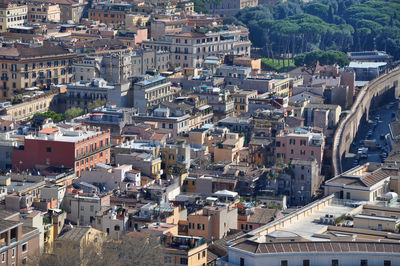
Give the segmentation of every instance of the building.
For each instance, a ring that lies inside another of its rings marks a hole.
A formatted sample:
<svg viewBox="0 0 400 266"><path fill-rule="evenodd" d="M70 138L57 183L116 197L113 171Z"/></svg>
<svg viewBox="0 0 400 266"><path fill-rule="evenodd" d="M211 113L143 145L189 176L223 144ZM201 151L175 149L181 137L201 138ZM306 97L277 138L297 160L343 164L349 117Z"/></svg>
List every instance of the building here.
<svg viewBox="0 0 400 266"><path fill-rule="evenodd" d="M347 68L348 69L354 71L356 75L356 81L369 81L374 79L382 74L386 72L387 63L385 62L362 62L352 61Z"/></svg>
<svg viewBox="0 0 400 266"><path fill-rule="evenodd" d="M319 189L322 182L322 176L320 176L320 167L315 159L304 160L294 159L290 162L290 166L292 173L289 186L285 186L291 193L285 193L288 197L288 199L291 205L303 206L313 201L318 189Z"/></svg>
<svg viewBox="0 0 400 266"><path fill-rule="evenodd" d="M132 165L122 165L114 168L110 166L102 164L96 164L94 169L90 171L82 171L82 174L79 180L96 186L102 192L109 192L114 190L118 190L125 191L131 186L141 186L141 180L140 171L132 170Z"/></svg>
<svg viewBox="0 0 400 266"><path fill-rule="evenodd" d="M106 207L110 207L110 195L80 193L82 194L66 194L64 201L63 208L67 213L67 219L74 224L80 225L82 226L93 225L95 221L96 213Z"/></svg>
<svg viewBox="0 0 400 266"><path fill-rule="evenodd" d="M28 226L24 226L19 217L19 212L8 211L6 210L0 210L0 222L1 226L0 241L0 262L4 265L28 265L28 260L39 254L40 250L40 234L39 229Z"/></svg>
<svg viewBox="0 0 400 266"><path fill-rule="evenodd" d="M58 4L46 3L38 3L32 2L34 3L28 3L28 19L29 23L40 22L60 22L61 20L61 10L59 5Z"/></svg>
<svg viewBox="0 0 400 266"><path fill-rule="evenodd" d="M148 109L166 101L173 101L173 93L171 90L171 82L167 81L165 77L161 76L152 77L146 76L144 80L134 83L133 88L133 99L134 103L133 106L138 109L139 113L145 113Z"/></svg>
<svg viewBox="0 0 400 266"><path fill-rule="evenodd" d="M30 95L26 94L20 103L13 104L6 107L0 109L0 114L5 116L9 116L12 120L17 121L25 120L33 117L35 113L43 113L50 110L56 110L61 107L60 104L60 91L56 89L54 89L44 92L35 92Z"/></svg>
<svg viewBox="0 0 400 266"><path fill-rule="evenodd" d="M399 236L390 232L376 231L371 229L341 226L339 225L348 221L338 217L350 216L354 219L362 209L358 204L351 207L338 201L331 195L307 205L278 220L273 221L232 240L227 243L228 254L218 260L218 265L228 266L235 265L263 265L267 263L274 265L321 265L325 266L338 265L396 265L400 257L400 245L392 239L392 235Z"/></svg>
<svg viewBox="0 0 400 266"><path fill-rule="evenodd" d="M99 78L101 73L101 65L102 57L86 56L83 59L75 61L73 64L73 71L74 73L73 78L73 82L80 82L78 81L90 82L96 78Z"/></svg>
<svg viewBox="0 0 400 266"><path fill-rule="evenodd" d="M135 108L119 108L113 103L109 102L103 107L97 108L80 121L82 124L87 125L93 127L98 127L104 131L110 130L111 138L112 143L118 144L122 139L121 134L124 127L129 124L132 124L132 116L137 113Z"/></svg>
<svg viewBox="0 0 400 266"><path fill-rule="evenodd" d="M336 198L361 201L374 201L378 198L389 192L389 183L392 176L399 176L398 170L387 167L382 167L378 164L370 163L366 163L366 164L358 166L347 171L325 182L324 187L325 195L335 194Z"/></svg>
<svg viewBox="0 0 400 266"><path fill-rule="evenodd" d="M215 87L203 86L195 87L194 90L193 95L198 96L202 100L206 99L208 105L212 106L214 115L218 120L226 117L233 116L235 108L234 101L231 94L228 90L222 89Z"/></svg>
<svg viewBox="0 0 400 266"><path fill-rule="evenodd" d="M125 164L132 165L133 168L140 170L142 174L154 178L160 178L163 173L161 166L162 161L160 157L156 157L151 154L146 153L142 152L142 153L133 152L133 153L124 154L122 153L116 154L115 159L116 164L121 164L119 165Z"/></svg>
<svg viewBox="0 0 400 266"><path fill-rule="evenodd" d="M217 14L225 16L233 16L237 14L241 9L248 7L256 7L258 4L258 0L235 0L233 1L229 0L225 0L217 3L208 3L207 5L207 9L211 11L212 14Z"/></svg>
<svg viewBox="0 0 400 266"><path fill-rule="evenodd" d="M75 170L77 176L80 176L82 170L93 169L96 163L102 163L106 164L110 162L110 132L94 131L88 130L84 128L80 129L69 128L64 130L62 127L52 127L46 128L38 132L38 134L25 136L24 140L24 144L14 151L13 156L13 169L21 171L34 168L39 169L51 166L66 168L71 168Z"/></svg>
<svg viewBox="0 0 400 266"><path fill-rule="evenodd" d="M227 205L220 206L206 206L201 210L195 212L188 215L187 219L188 223L188 235L193 236L203 237L208 240L217 240L224 237L230 229L237 229L238 223L238 212L235 204Z"/></svg>
<svg viewBox="0 0 400 266"><path fill-rule="evenodd" d="M189 145L184 142L175 141L177 142L175 143L169 143L165 145L160 148L160 156L162 160L162 169L168 169L176 167L176 168L189 170L190 166L191 159L190 152L190 145Z"/></svg>
<svg viewBox="0 0 400 266"><path fill-rule="evenodd" d="M22 26L26 23L28 22L28 7L25 5L19 5L11 2L7 2L5 3L1 3L0 6L0 32L7 32L7 29L11 27L18 26Z"/></svg>
<svg viewBox="0 0 400 266"><path fill-rule="evenodd" d="M128 227L128 213L126 209L122 208L117 208L113 207L111 208L105 208L101 210L96 213L95 221L93 224L94 228L102 231L107 233L111 238L118 239L123 233L127 231Z"/></svg>
<svg viewBox="0 0 400 266"><path fill-rule="evenodd" d="M76 54L72 53L60 46L45 42L43 46L33 47L28 47L24 45L16 45L13 47L0 47L0 54L1 74L0 99L9 99L16 94L24 91L24 89L35 87L49 87L53 84L63 84L71 82L73 74L71 66Z"/></svg>
<svg viewBox="0 0 400 266"><path fill-rule="evenodd" d="M250 49L251 43L248 38L248 30L245 28L237 26L217 26L212 29L208 27L202 27L198 30L195 30L191 32L184 32L166 36L166 38L144 41L142 42L142 46L151 48L157 50L168 50L171 54L170 61L175 66L195 68L193 67L201 67L207 57L216 56L222 57L227 54L250 56Z"/></svg>
<svg viewBox="0 0 400 266"><path fill-rule="evenodd" d="M122 3L114 3L105 2L101 3L96 3L93 7L88 9L89 19L91 20L100 21L100 23L118 25L125 24L126 14L130 12L132 8L132 4Z"/></svg>
<svg viewBox="0 0 400 266"><path fill-rule="evenodd" d="M107 233L96 229L89 226L76 226L76 227L64 229L55 241L55 251L63 249L78 248L82 251L87 245L92 244L97 245L101 245L104 240L106 239ZM80 254L82 256L85 255L81 251Z"/></svg>
<svg viewBox="0 0 400 266"><path fill-rule="evenodd" d="M175 235L167 234L163 236L162 242L164 249L164 261L163 265L169 265L167 266L178 265L187 265L189 266L206 265L207 261L207 244L204 238L200 237L191 236Z"/></svg>
<svg viewBox="0 0 400 266"><path fill-rule="evenodd" d="M249 99L252 99L257 98L257 94L258 94L256 90L250 91L245 91L241 90L232 94L234 100L235 108L235 112L236 114L247 113L248 111Z"/></svg>
<svg viewBox="0 0 400 266"><path fill-rule="evenodd" d="M276 137L276 145L275 149L276 153L276 158L277 162L282 161L287 164L293 159L300 159L307 160L311 158L315 158L320 165L322 164L324 145L325 147L324 135L321 133L316 133L310 132L303 128L296 128L293 132L285 134L280 135Z"/></svg>
<svg viewBox="0 0 400 266"><path fill-rule="evenodd" d="M128 96L128 92L129 86L127 83L124 89L119 85L110 84L101 78L97 78L89 82L80 81L78 82L68 84L67 91L67 109L74 107L78 107L86 111L91 111L96 108L104 105L107 101L111 101L110 97L114 91L118 91L120 97L118 106L120 106L121 102L127 103L129 101Z"/></svg>

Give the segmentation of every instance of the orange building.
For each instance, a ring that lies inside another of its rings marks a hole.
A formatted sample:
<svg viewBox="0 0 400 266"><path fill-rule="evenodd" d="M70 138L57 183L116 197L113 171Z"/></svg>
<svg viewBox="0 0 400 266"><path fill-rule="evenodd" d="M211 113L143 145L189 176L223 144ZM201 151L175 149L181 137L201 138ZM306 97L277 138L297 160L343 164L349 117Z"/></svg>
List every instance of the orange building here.
<svg viewBox="0 0 400 266"><path fill-rule="evenodd" d="M116 25L121 24L125 24L125 17L127 13L131 10L132 6L128 4L118 3L103 3L101 4L96 4L93 8L89 9L89 19L91 20L100 21L101 23L108 24L114 24Z"/></svg>
<svg viewBox="0 0 400 266"><path fill-rule="evenodd" d="M77 176L80 176L82 170L88 170L94 168L97 163L109 164L110 160L110 133L98 130L88 130L85 128L75 128L65 124L61 126L45 128L40 131L35 135L26 136L24 140L24 145L15 150L13 154L13 169L19 171L35 168L42 169L50 166L66 168L73 168Z"/></svg>

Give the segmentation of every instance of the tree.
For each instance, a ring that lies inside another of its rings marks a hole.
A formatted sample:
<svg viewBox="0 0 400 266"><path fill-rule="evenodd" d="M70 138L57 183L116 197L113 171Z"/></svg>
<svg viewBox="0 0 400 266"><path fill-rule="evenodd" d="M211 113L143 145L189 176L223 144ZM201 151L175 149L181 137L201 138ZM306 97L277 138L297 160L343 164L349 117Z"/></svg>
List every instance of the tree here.
<svg viewBox="0 0 400 266"><path fill-rule="evenodd" d="M65 118L68 120L70 120L76 117L80 116L84 114L84 112L81 108L77 107L75 107L68 109L65 113Z"/></svg>
<svg viewBox="0 0 400 266"><path fill-rule="evenodd" d="M121 239L115 240L109 239L100 244L90 243L79 248L79 244L69 241L63 241L61 249L54 249L53 254L43 254L34 258L30 258L30 264L42 266L79 266L83 265L88 266L121 266L136 265L140 266L155 265L163 265L163 260L164 252L159 238L154 235L144 233L138 236L123 235Z"/></svg>

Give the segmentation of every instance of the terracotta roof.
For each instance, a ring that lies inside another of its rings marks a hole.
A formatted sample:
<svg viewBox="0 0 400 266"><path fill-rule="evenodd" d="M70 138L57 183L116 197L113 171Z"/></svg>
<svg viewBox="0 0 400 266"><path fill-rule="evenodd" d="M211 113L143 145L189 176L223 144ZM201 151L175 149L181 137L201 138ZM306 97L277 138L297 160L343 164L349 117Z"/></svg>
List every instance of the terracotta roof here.
<svg viewBox="0 0 400 266"><path fill-rule="evenodd" d="M268 253L272 254L281 253L296 253L319 252L325 253L350 252L352 253L357 252L365 253L370 252L389 253L400 253L400 243L369 242L341 242L337 241L333 242L320 241L300 242L266 243L259 243L247 240L234 246L234 248L257 254L264 254Z"/></svg>
<svg viewBox="0 0 400 266"><path fill-rule="evenodd" d="M149 139L154 140L162 140L165 136L167 134L156 133Z"/></svg>
<svg viewBox="0 0 400 266"><path fill-rule="evenodd" d="M278 211L279 210L274 209L262 208L255 208L254 211L254 213L249 217L248 222L251 223L261 224L265 224L272 221L275 217Z"/></svg>
<svg viewBox="0 0 400 266"><path fill-rule="evenodd" d="M56 128L48 127L50 128L45 128L39 131L39 133L46 134L54 134L58 132L58 129Z"/></svg>

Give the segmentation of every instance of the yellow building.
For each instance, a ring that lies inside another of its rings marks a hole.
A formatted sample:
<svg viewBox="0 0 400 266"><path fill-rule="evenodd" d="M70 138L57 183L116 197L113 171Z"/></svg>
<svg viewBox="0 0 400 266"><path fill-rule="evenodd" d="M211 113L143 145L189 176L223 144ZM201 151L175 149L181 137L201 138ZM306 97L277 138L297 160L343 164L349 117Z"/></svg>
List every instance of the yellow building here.
<svg viewBox="0 0 400 266"><path fill-rule="evenodd" d="M17 121L28 119L32 117L36 113L42 113L48 111L51 106L55 106L57 97L59 95L57 89L40 95L31 96L22 102L17 104L11 105L1 110L0 109L0 114L12 116L11 117L12 120Z"/></svg>
<svg viewBox="0 0 400 266"><path fill-rule="evenodd" d="M73 76L73 72L71 66L76 55L61 46L45 42L43 46L33 47L22 45L16 45L13 47L0 47L0 100L9 99L16 94L23 92L25 88L40 87L49 87L53 84L59 84L70 83Z"/></svg>
<svg viewBox="0 0 400 266"><path fill-rule="evenodd" d="M11 3L1 3L0 6L0 32L7 32L8 27L19 26L23 26L27 21L28 7L25 5L20 5L14 4L10 2Z"/></svg>
<svg viewBox="0 0 400 266"><path fill-rule="evenodd" d="M204 238L200 237L187 236L179 235L165 235L164 246L164 264L169 266L174 265L185 265L192 266L207 265L207 244ZM186 248L181 248L184 246Z"/></svg>
<svg viewBox="0 0 400 266"><path fill-rule="evenodd" d="M248 109L249 99L255 99L257 96L257 92L256 90L250 91L246 91L242 90L236 92L232 95L234 99L235 109L235 113L238 114L248 112Z"/></svg>
<svg viewBox="0 0 400 266"><path fill-rule="evenodd" d="M291 79L289 78L275 78L272 85L273 87L273 91L277 96L284 97L288 97L289 95Z"/></svg>
<svg viewBox="0 0 400 266"><path fill-rule="evenodd" d="M214 162L229 162L229 163L234 161L239 162L240 158L239 157L239 151L243 148L244 142L244 137L240 137L239 134L235 133L228 133L226 137L226 140L221 143L218 143L216 147L214 149Z"/></svg>

